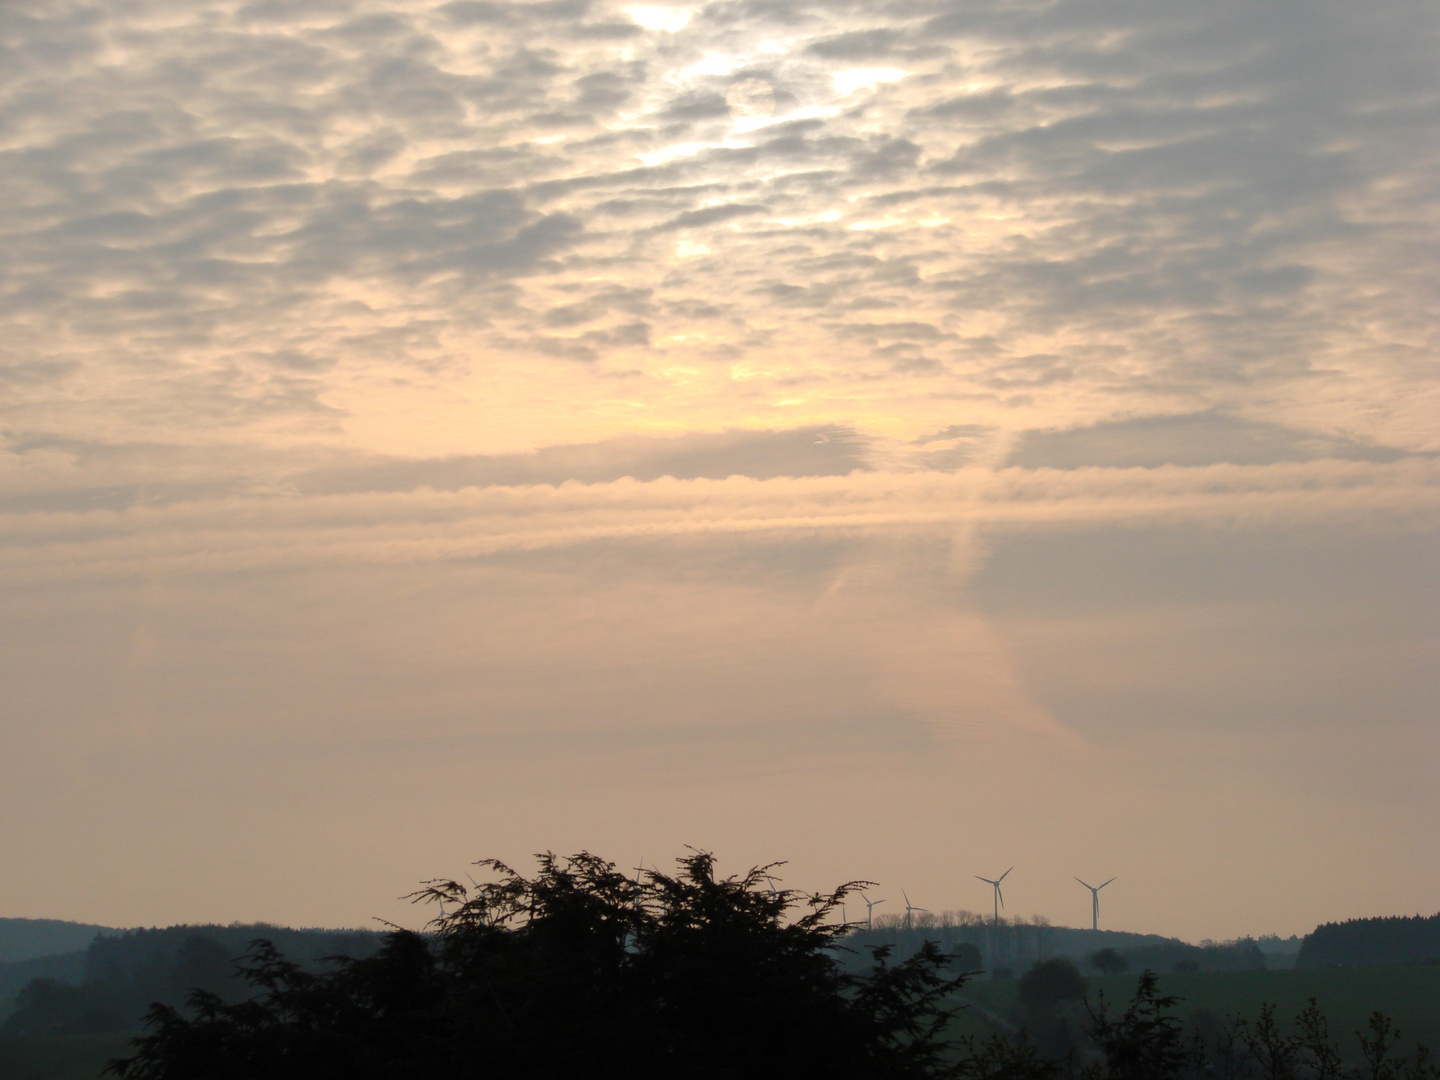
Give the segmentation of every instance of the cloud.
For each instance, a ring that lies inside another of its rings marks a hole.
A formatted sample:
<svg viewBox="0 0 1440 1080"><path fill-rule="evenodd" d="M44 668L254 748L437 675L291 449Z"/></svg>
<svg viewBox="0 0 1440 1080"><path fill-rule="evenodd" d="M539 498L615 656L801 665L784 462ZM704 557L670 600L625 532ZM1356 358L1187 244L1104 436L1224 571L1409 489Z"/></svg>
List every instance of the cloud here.
<svg viewBox="0 0 1440 1080"><path fill-rule="evenodd" d="M1246 867L1297 881L1296 851L1350 854L1433 867L1380 808L1398 799L1377 755L1356 787L1316 792L1309 777L1342 775L1358 744L1296 738L1286 695L1341 728L1365 692L1394 712L1383 721L1416 777L1430 760L1405 711L1435 696L1423 662L1434 636L1396 576L1426 572L1414 550L1435 526L1439 399L1434 371L1437 17L1426 4L925 0L910 4L728 2L641 12L604 0L65 4L36 0L0 17L0 653L9 699L1 754L9 820L30 820L21 789L72 815L31 836L27 867L88 850L94 820L114 821L115 882L143 863L134 841L204 817L213 853L284 833L291 886L321 850L382 843L403 888L414 838L439 822L486 820L521 847L638 836L722 819L733 834L851 858L856 834L879 865L915 881L895 834L951 851L950 822L985 820L964 843L1121 859L1133 849L1200 897L1174 853L1247 832ZM748 78L773 88L774 116L732 117L726 92ZM1100 790L1110 829L1071 828L1068 807ZM1048 826L992 814L993 801L1022 790ZM42 897L112 895L98 889L26 873ZM171 878L217 881L177 838ZM1147 893L1152 910L1186 911L1180 885ZM1395 896L1434 892L1415 876Z"/></svg>
<svg viewBox="0 0 1440 1080"><path fill-rule="evenodd" d="M149 2L89 14L40 3L15 17L0 98L0 377L10 392L0 414L15 437L203 449L221 438L266 462L264 482L387 483L609 478L613 469L651 470L650 451L617 449L653 430L848 431L872 448L965 423L1016 440L1012 462L1035 465L1257 463L1434 451L1434 382L1425 363L1433 185L1433 16L1398 0L1377 17L1340 5L917 4L901 11L844 4L718 4L642 28L620 4L252 4L239 9ZM106 478L95 466L74 489L119 506L135 491L244 490L256 471L226 464L220 477L183 475L185 453L156 453ZM764 77L780 105L772 121L742 132L723 105L730 83ZM932 450L916 463L950 470L978 460L970 444ZM60 507L68 489L37 491L32 468L16 497ZM664 469L706 477L734 449ZM792 472L831 468L770 446ZM880 65L896 76L866 81L853 73Z"/></svg>
<svg viewBox="0 0 1440 1080"><path fill-rule="evenodd" d="M762 479L781 477L836 476L867 468L864 440L849 428L831 427L775 432L735 431L664 438L629 436L594 444L546 447L529 454L461 457L426 461L386 461L302 474L293 481L306 494L372 491L408 491L423 487L450 491L471 487L610 482L626 476L642 482L662 478L719 480L733 475Z"/></svg>
<svg viewBox="0 0 1440 1080"><path fill-rule="evenodd" d="M373 487L406 488L423 477L423 468L393 466L331 479L370 489L356 494L231 498L81 513L11 514L0 517L0 581L56 581L244 571L249 569L473 559L503 552L571 548L596 542L661 543L692 536L973 535L977 528L1002 531L1110 523L1247 522L1257 526L1326 521L1403 531L1431 527L1436 511L1434 463L1408 458L1389 464L1332 461L1268 466L1217 465L1198 469L961 469L948 473L885 473L769 479L619 480L607 483L380 492ZM452 463L438 475L454 485L474 463ZM712 448L692 453L691 462L714 461Z"/></svg>
<svg viewBox="0 0 1440 1080"><path fill-rule="evenodd" d="M1076 468L1088 466L1117 467L1204 466L1222 463L1257 465L1325 459L1384 462L1403 458L1405 452L1391 447L1367 445L1343 438L1303 432L1277 425L1212 413L1139 418L1059 431L1029 431L1021 434L1009 458L1009 464L1027 467Z"/></svg>
<svg viewBox="0 0 1440 1080"><path fill-rule="evenodd" d="M247 339L283 333L286 352L336 355L342 342L407 325L426 329L388 354L397 366L466 368L484 348L509 350L512 365L583 356L593 367L642 372L663 397L683 320L654 320L648 339L614 334L571 344L548 335L596 273L673 311L727 297L738 331L709 354L792 368L837 389L861 374L898 400L915 370L1003 406L1039 410L1084 394L1092 423L1120 393L1164 411L1222 406L1237 385L1288 385L1316 407L1347 378L1366 382L1374 424L1413 432L1388 352L1411 339L1404 312L1426 307L1415 288L1425 249L1398 230L1424 198L1426 20L1407 4L1378 21L1327 3L1274 14L1226 3L1200 13L1119 5L919 5L902 15L843 6L717 6L651 31L606 4L252 7L212 20L153 1L171 22L115 12L78 21L55 10L16 24L21 57L44 43L71 67L20 63L0 101L0 122L21 135L4 150L6 268L0 300L20 349L45 344L34 362L81 363L93 348L140 369L162 356L203 373L237 360ZM879 306L950 335L951 345L897 365L834 331L841 312ZM789 103L769 126L737 133L722 103L730 81L759 73ZM905 77L839 97L834 78L884 59ZM1017 377L1005 368L1033 355L1054 355L1066 378ZM962 338L985 336L997 366L971 366ZM819 326L797 325L782 314L797 303L828 315ZM39 327L68 326L68 349ZM121 56L101 78L93 60Z"/></svg>

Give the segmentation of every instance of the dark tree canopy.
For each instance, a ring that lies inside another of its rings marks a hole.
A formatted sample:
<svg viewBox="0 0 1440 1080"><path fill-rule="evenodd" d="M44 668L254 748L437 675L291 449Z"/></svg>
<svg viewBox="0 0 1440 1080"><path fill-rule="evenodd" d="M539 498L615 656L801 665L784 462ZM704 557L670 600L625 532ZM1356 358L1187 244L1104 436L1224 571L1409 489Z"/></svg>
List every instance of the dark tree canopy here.
<svg viewBox="0 0 1440 1080"><path fill-rule="evenodd" d="M529 879L495 861L483 863L495 879L470 890L452 881L434 882L416 898L443 901L447 910L428 936L396 929L377 955L338 962L330 973L307 972L261 940L242 966L260 996L231 1004L203 990L192 995L188 1014L157 1005L135 1055L113 1067L125 1080L299 1080L435 1077L569 1078L590 1076L736 1078L775 1073L844 1078L924 1078L953 1071L944 1002L963 981L933 944L895 966L877 949L874 968L862 975L846 974L833 953L846 928L835 916L842 898L859 882L819 896L769 888L765 866L740 877L717 878L712 856L699 852L682 859L674 876L650 869L631 877L594 855L542 856L537 875Z"/></svg>
<svg viewBox="0 0 1440 1080"><path fill-rule="evenodd" d="M1046 1008L1068 1000L1078 1001L1085 996L1086 981L1072 961L1062 957L1036 963L1020 980L1016 989L1019 1000L1029 1008Z"/></svg>
<svg viewBox="0 0 1440 1080"><path fill-rule="evenodd" d="M1092 954L1089 958L1092 965L1106 975L1123 974L1128 968L1128 963L1124 957L1114 949L1106 947Z"/></svg>
<svg viewBox="0 0 1440 1080"><path fill-rule="evenodd" d="M1335 965L1371 965L1405 963L1440 959L1440 914L1428 916L1369 918L1322 924L1305 938L1296 962L1297 967L1319 967Z"/></svg>
<svg viewBox="0 0 1440 1080"><path fill-rule="evenodd" d="M984 961L979 947L971 942L960 942L955 944L951 952L952 962L959 970L974 973L980 973L984 968Z"/></svg>

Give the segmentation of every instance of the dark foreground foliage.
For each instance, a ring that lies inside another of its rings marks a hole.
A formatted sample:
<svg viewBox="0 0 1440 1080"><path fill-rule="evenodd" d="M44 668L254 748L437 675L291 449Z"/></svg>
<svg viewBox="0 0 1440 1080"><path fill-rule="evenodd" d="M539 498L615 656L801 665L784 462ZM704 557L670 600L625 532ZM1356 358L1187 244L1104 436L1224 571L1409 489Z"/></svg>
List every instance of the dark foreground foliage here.
<svg viewBox="0 0 1440 1080"><path fill-rule="evenodd" d="M964 981L933 946L900 964L888 965L883 948L866 974L846 974L831 951L846 929L834 916L851 886L820 896L770 888L764 867L740 877L718 878L710 854L694 853L671 875L648 869L631 878L596 856L542 857L538 875L528 879L496 861L484 863L497 880L470 890L454 882L436 883L419 895L449 906L429 937L397 929L374 957L343 961L330 973L307 972L259 940L243 963L245 978L262 993L250 1000L229 1003L204 990L191 995L188 1015L164 1006L153 1007L135 1055L112 1067L125 1080L406 1079L414 1076L548 1078L591 1076L737 1078L778 1071L831 1079L944 1076L955 1056L944 1032L952 1015L944 1003Z"/></svg>
<svg viewBox="0 0 1440 1080"><path fill-rule="evenodd" d="M1424 1045L1406 1055L1399 1053L1400 1034L1384 1014L1372 1013L1366 1028L1343 1041L1335 1036L1313 998L1288 1027L1277 1019L1273 1006L1262 1006L1257 1018L1232 1017L1224 1021L1203 1014L1184 1024L1174 1011L1180 999L1159 993L1157 974L1148 970L1139 977L1134 995L1122 1009L1115 1009L1101 996L1097 1003L1084 1002L1084 1038L1062 1055L1039 1050L1026 1028L1014 1037L996 1036L985 1042L970 1042L955 1069L971 1080L1440 1080L1440 1072Z"/></svg>
<svg viewBox="0 0 1440 1080"><path fill-rule="evenodd" d="M1440 1080L1423 1046L1406 1058L1397 1053L1399 1034L1380 1013L1343 1049L1313 1001L1287 1028L1266 1005L1254 1019L1199 1016L1184 1024L1148 969L1123 1009L1084 997L1085 981L1068 960L1039 963L1018 987L1025 1024L985 1040L950 1038L965 970L931 944L900 964L888 963L888 948L874 949L869 969L848 971L837 955L848 928L833 917L855 882L827 895L775 889L764 866L739 877L718 878L709 853L686 856L673 876L650 869L630 877L595 856L543 857L533 879L492 860L483 864L495 879L472 890L445 880L415 895L445 905L430 934L392 931L378 953L317 972L286 958L270 941L255 941L240 967L253 993L228 999L203 989L192 992L185 1010L156 1004L133 1056L112 1063L109 1070L128 1080L395 1080L419 1076L537 1080L600 1077L724 1079L775 1073L841 1080L1336 1080Z"/></svg>

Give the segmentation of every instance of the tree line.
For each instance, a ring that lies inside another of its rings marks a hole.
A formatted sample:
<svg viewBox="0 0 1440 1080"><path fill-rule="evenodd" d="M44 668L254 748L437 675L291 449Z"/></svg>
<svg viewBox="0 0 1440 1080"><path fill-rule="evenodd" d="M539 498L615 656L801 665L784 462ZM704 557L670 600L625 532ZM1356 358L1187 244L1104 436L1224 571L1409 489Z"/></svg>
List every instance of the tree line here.
<svg viewBox="0 0 1440 1080"><path fill-rule="evenodd" d="M1123 955L1129 968L1162 971L1241 971L1266 969L1269 963L1257 940L1246 937L1227 942L1205 941L1198 945L1159 936L1054 926L1046 917L993 919L965 911L946 911L938 913L917 913L911 920L892 914L875 917L871 926L857 928L853 935L858 943L893 943L902 955L931 939L949 951L968 948L978 949L987 969L999 968L1017 973L1030 965L1065 955L1082 965L1099 951Z"/></svg>
<svg viewBox="0 0 1440 1080"><path fill-rule="evenodd" d="M1298 967L1356 966L1422 962L1440 963L1440 912L1433 916L1391 917L1359 919L1323 924L1305 938L1297 960Z"/></svg>

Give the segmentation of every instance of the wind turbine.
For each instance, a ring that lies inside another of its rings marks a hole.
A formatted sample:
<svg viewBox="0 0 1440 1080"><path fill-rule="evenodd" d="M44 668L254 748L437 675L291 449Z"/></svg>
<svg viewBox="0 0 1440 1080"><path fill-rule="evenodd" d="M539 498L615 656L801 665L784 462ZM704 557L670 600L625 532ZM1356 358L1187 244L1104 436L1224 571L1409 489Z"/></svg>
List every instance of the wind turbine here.
<svg viewBox="0 0 1440 1080"><path fill-rule="evenodd" d="M861 892L861 897L867 908L867 931L873 930L873 907L886 902L885 899L875 901L871 901Z"/></svg>
<svg viewBox="0 0 1440 1080"><path fill-rule="evenodd" d="M644 868L644 861L643 856L635 868L636 876L633 880L632 903L637 912L643 909L644 886L643 880Z"/></svg>
<svg viewBox="0 0 1440 1080"><path fill-rule="evenodd" d="M994 923L998 924L998 912L1004 905L1001 883L1008 874L1013 870L1013 865L996 879L989 879L976 875L977 879L981 880L992 885L994 892Z"/></svg>
<svg viewBox="0 0 1440 1080"><path fill-rule="evenodd" d="M913 924L912 913L917 911L922 912L928 912L928 909L912 906L908 899L908 895L902 887L902 895L905 901L905 928L907 931L911 929Z"/></svg>
<svg viewBox="0 0 1440 1080"><path fill-rule="evenodd" d="M1090 886L1082 880L1077 877L1075 879L1092 892L1092 930L1098 930L1098 913L1099 907L1098 896L1098 892L1117 878L1113 877L1098 887L1094 887Z"/></svg>

